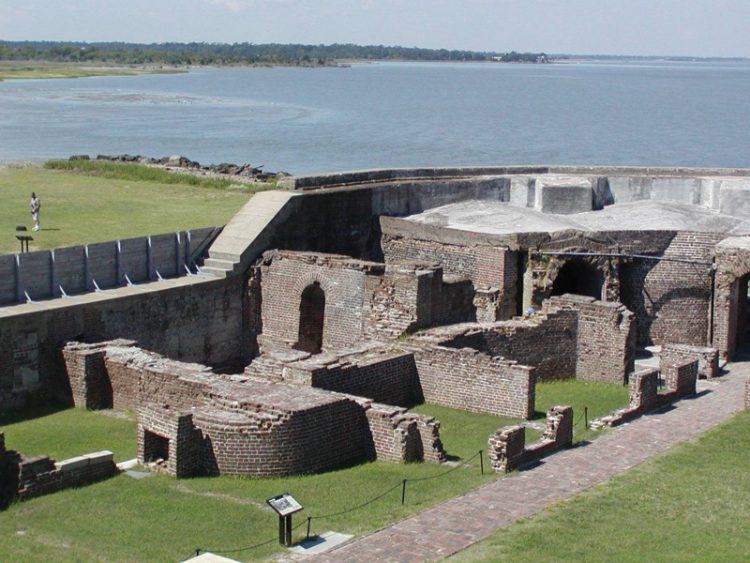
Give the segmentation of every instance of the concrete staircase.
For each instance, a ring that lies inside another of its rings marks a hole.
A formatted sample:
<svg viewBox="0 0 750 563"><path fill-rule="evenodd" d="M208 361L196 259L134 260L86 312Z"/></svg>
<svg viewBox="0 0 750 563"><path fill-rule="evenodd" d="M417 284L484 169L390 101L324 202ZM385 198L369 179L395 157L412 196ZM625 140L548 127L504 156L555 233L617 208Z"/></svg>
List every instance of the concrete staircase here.
<svg viewBox="0 0 750 563"><path fill-rule="evenodd" d="M220 277L244 272L269 246L277 229L290 215L293 208L293 200L301 194L283 190L274 190L255 194L229 222L210 247L202 271Z"/></svg>

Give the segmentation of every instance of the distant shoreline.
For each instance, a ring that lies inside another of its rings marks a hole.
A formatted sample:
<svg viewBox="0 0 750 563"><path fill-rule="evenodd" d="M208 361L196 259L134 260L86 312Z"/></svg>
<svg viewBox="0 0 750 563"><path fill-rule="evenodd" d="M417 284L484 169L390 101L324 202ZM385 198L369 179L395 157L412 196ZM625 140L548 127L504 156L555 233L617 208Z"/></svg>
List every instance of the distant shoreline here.
<svg viewBox="0 0 750 563"><path fill-rule="evenodd" d="M194 70L209 69L307 68L311 69L332 68L348 68L354 65L393 63L468 64L499 65L514 65L523 64L544 65L606 62L615 63L635 62L640 63L656 62L676 63L750 63L750 58L692 58L645 56L635 56L631 57L599 55L588 56L582 55L555 55L543 63L526 61L470 60L463 61L410 59L345 59L329 61L322 63L277 62L186 64L165 64L113 65L103 61L99 62L75 63L40 61L8 61L0 60L0 81L19 79L47 79L80 78L102 76L132 76L154 74L183 74Z"/></svg>

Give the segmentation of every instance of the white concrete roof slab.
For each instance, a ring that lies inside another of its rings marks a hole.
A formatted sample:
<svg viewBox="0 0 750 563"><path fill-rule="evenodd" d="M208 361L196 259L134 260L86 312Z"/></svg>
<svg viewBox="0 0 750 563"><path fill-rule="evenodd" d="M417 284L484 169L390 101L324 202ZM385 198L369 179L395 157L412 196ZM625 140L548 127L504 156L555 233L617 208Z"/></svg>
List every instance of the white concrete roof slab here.
<svg viewBox="0 0 750 563"><path fill-rule="evenodd" d="M546 214L533 209L520 207L497 201L471 200L442 206L405 218L417 223L473 232L501 235L536 232L546 233L573 229L588 231L669 230L725 233L741 224L741 219L706 209L695 205L649 200L615 204L600 210L568 215Z"/></svg>

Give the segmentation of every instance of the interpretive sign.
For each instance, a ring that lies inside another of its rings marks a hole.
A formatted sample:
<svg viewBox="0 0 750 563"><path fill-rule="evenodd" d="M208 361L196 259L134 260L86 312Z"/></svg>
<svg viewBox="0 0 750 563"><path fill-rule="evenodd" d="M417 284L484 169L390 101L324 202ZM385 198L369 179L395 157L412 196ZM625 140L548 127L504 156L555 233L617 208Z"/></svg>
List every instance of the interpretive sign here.
<svg viewBox="0 0 750 563"><path fill-rule="evenodd" d="M284 493L266 501L269 506L279 515L279 543L288 547L292 545L292 515L302 510L302 505L298 502L288 493Z"/></svg>

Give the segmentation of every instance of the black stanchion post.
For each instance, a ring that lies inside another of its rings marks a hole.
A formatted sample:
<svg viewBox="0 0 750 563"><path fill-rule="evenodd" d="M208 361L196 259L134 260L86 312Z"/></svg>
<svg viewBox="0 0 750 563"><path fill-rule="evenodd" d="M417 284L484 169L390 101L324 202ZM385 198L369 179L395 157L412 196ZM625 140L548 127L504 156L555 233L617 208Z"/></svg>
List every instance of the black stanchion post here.
<svg viewBox="0 0 750 563"><path fill-rule="evenodd" d="M198 549L195 549L195 555L196 557L200 556L201 549L200 548L196 548Z"/></svg>
<svg viewBox="0 0 750 563"><path fill-rule="evenodd" d="M584 414L585 424L585 428L588 429L588 410L587 406L585 407L584 408Z"/></svg>
<svg viewBox="0 0 750 563"><path fill-rule="evenodd" d="M402 483L402 487L401 504L404 505L405 501L406 486L407 480L408 479L403 479Z"/></svg>
<svg viewBox="0 0 750 563"><path fill-rule="evenodd" d="M484 473L483 462L483 450L479 450L480 469L481 475L485 474Z"/></svg>
<svg viewBox="0 0 750 563"><path fill-rule="evenodd" d="M308 517L307 520L307 528L306 539L310 540L311 524L312 517Z"/></svg>

